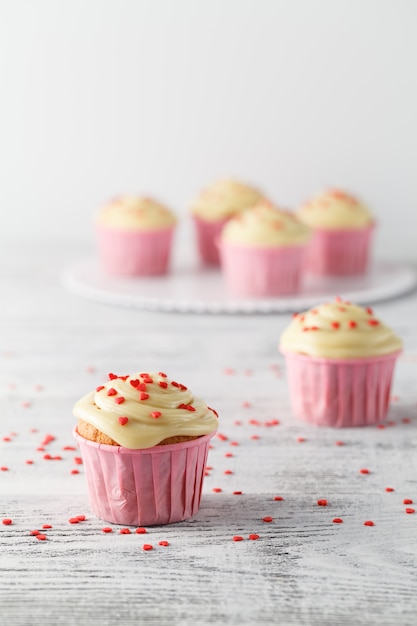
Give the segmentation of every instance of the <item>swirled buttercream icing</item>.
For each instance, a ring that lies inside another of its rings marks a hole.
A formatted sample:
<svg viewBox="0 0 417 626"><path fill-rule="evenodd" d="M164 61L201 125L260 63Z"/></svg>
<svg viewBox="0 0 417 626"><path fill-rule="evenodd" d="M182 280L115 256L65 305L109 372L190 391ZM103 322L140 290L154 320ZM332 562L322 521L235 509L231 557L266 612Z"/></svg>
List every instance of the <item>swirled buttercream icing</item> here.
<svg viewBox="0 0 417 626"><path fill-rule="evenodd" d="M195 199L191 206L191 213L207 221L215 221L229 217L247 208L252 206L264 196L258 189L243 183L228 178L217 181L203 189Z"/></svg>
<svg viewBox="0 0 417 626"><path fill-rule="evenodd" d="M276 207L266 200L261 200L255 206L244 211L231 218L222 229L221 236L222 242L243 246L274 247L304 245L310 237L310 229L298 219L294 213Z"/></svg>
<svg viewBox="0 0 417 626"><path fill-rule="evenodd" d="M95 221L98 226L106 227L123 230L155 230L169 228L173 227L176 223L176 218L172 211L162 204L152 198L124 195L115 199L100 209L97 214Z"/></svg>
<svg viewBox="0 0 417 626"><path fill-rule="evenodd" d="M358 229L371 226L373 223L373 218L371 213L368 208L353 196L343 191L336 189L332 189L321 193L316 196L311 200L305 203L298 209L297 214L300 219L311 228L335 230L342 229Z"/></svg>
<svg viewBox="0 0 417 626"><path fill-rule="evenodd" d="M133 449L141 449L151 447L170 437L177 436L199 436L215 432L217 428L217 414L202 399L195 397L186 386L170 379L163 373L147 372L124 376L109 375L110 380L82 398L75 404L73 412L75 417L93 426L122 446Z"/></svg>
<svg viewBox="0 0 417 626"><path fill-rule="evenodd" d="M338 298L333 302L322 304L302 313L295 314L290 324L283 333L280 340L280 349L284 352L294 352L314 357L337 358L363 358L393 353L402 349L402 341L392 330L376 317L370 307L364 308Z"/></svg>

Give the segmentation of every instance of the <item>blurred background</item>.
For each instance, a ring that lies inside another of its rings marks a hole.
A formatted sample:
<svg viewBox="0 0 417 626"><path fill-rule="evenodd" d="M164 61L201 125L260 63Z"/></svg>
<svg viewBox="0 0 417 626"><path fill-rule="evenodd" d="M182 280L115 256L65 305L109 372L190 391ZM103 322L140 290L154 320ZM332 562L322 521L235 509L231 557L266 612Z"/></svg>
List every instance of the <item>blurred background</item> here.
<svg viewBox="0 0 417 626"><path fill-rule="evenodd" d="M379 224L375 250L378 257L417 259L417 1L411 0L0 0L0 198L1 214L0 241L52 240L89 246L93 240L91 221L96 209L109 198L124 192L146 193L163 200L187 221L189 203L200 187L222 176L232 176L262 187L276 203L291 209L327 185L339 186L362 198L374 211Z"/></svg>

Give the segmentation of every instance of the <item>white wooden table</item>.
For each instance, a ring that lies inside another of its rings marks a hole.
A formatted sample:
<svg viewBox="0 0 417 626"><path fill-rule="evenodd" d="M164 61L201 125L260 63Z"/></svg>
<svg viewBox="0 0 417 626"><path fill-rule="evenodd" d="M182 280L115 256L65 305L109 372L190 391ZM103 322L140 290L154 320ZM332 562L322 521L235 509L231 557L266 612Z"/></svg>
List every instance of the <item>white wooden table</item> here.
<svg viewBox="0 0 417 626"><path fill-rule="evenodd" d="M9 626L164 624L209 624L404 625L417 623L417 514L406 513L406 508L417 508L417 294L376 305L377 313L405 339L405 351L397 365L392 405L385 427L341 430L319 429L295 421L290 413L283 358L277 353L277 342L289 315L221 316L155 313L106 306L71 295L60 284L61 270L88 251L48 245L23 249L11 246L1 251L0 366L1 415L0 442L0 519L12 519L12 524L0 524L0 623ZM72 406L79 397L105 380L108 372L128 373L156 368L183 382L220 412L220 437L214 438L200 512L194 519L170 526L148 528L146 534L120 534L120 527L96 519L89 511L83 466L77 463L79 452L74 450ZM69 519L85 515L85 521L70 524ZM39 530L47 539L39 541L32 531ZM327 499L327 506L318 506L318 499Z"/></svg>

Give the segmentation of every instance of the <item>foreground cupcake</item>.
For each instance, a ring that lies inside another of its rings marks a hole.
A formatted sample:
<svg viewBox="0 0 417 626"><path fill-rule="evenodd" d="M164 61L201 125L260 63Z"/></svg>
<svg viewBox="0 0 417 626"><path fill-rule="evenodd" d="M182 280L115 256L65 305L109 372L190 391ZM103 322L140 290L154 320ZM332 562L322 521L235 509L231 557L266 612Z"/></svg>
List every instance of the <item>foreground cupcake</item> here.
<svg viewBox="0 0 417 626"><path fill-rule="evenodd" d="M223 179L216 182L202 190L191 205L191 211L194 222L199 253L204 264L219 265L219 253L216 245L216 241L224 225L231 217L252 206L262 197L260 191L244 183L229 179Z"/></svg>
<svg viewBox="0 0 417 626"><path fill-rule="evenodd" d="M338 298L333 303L326 303L294 316L291 323L281 336L280 347L286 358L288 381L293 411L296 416L317 425L343 427L368 425L377 423L384 419L388 410L391 385L395 362L402 349L402 342L392 330L375 317L371 308L363 308Z"/></svg>
<svg viewBox="0 0 417 626"><path fill-rule="evenodd" d="M103 207L98 213L95 220L95 224L99 257L102 266L107 274L126 276L140 276L165 274L168 269L172 237L176 221L174 214L165 206L150 198L130 196L121 196Z"/></svg>
<svg viewBox="0 0 417 626"><path fill-rule="evenodd" d="M309 229L290 212L279 209L266 200L261 200L253 207L235 216L223 228L219 242L222 269L228 288L237 295L256 297L270 297L295 293L299 289L305 251L310 234Z"/></svg>
<svg viewBox="0 0 417 626"><path fill-rule="evenodd" d="M98 517L113 523L143 525L167 524L187 519L198 512L209 443L217 428L217 414L183 385L169 379L164 372L154 373L138 373L131 376L109 375L110 380L79 400L74 407L74 415L79 419L75 434L81 449L85 469L91 508Z"/></svg>
<svg viewBox="0 0 417 626"><path fill-rule="evenodd" d="M312 273L330 275L360 274L365 272L368 265L372 234L374 227L374 220L368 208L357 199L341 190L334 189L322 193L303 205L297 212L299 218L313 230L313 236L310 243L306 261L306 270Z"/></svg>

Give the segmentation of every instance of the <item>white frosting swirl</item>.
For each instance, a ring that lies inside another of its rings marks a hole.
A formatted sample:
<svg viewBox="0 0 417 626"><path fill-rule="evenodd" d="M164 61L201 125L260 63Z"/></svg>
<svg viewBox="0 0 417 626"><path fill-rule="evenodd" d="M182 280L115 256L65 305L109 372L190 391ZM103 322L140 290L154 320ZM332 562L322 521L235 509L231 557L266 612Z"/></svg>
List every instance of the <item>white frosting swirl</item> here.
<svg viewBox="0 0 417 626"><path fill-rule="evenodd" d="M215 432L217 428L217 414L201 399L196 397L183 385L169 379L165 374L152 372L112 378L106 384L98 386L95 392L88 393L75 404L73 412L74 416L90 424L123 446L132 449L139 449L151 447L170 437L179 435L199 436Z"/></svg>
<svg viewBox="0 0 417 626"><path fill-rule="evenodd" d="M294 352L314 357L339 358L362 358L393 353L401 349L403 344L400 338L388 327L375 317L370 307L364 308L350 303L338 298L334 302L322 304L307 311L295 315L291 323L283 333L280 342L280 349L284 352Z"/></svg>
<svg viewBox="0 0 417 626"><path fill-rule="evenodd" d="M246 184L230 179L223 179L215 182L201 191L194 201L191 206L191 213L202 218L207 221L215 221L229 217L245 209L254 205L262 196L261 192L255 188Z"/></svg>
<svg viewBox="0 0 417 626"><path fill-rule="evenodd" d="M311 200L302 205L297 212L298 217L306 224L312 228L333 230L342 229L357 229L371 226L373 223L373 218L368 208L354 197L341 190L333 189L319 194Z"/></svg>
<svg viewBox="0 0 417 626"><path fill-rule="evenodd" d="M175 215L166 207L152 198L140 197L125 195L114 199L114 200L100 209L95 220L97 225L123 230L156 230L168 228L172 228L177 221Z"/></svg>
<svg viewBox="0 0 417 626"><path fill-rule="evenodd" d="M261 200L255 206L244 211L231 218L222 229L221 238L222 242L246 246L274 247L304 245L310 237L310 229L297 219L295 214L275 207L268 200Z"/></svg>

